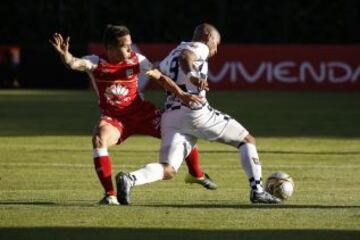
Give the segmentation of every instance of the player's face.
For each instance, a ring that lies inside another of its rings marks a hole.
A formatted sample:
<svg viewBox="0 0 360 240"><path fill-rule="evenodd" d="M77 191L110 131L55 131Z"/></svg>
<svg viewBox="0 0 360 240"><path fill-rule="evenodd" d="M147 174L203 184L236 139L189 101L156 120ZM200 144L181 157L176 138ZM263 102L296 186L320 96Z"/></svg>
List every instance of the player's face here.
<svg viewBox="0 0 360 240"><path fill-rule="evenodd" d="M220 43L220 35L218 33L214 32L210 35L209 41L208 39L208 44L207 44L209 48L209 57L210 57L214 56L217 52L218 46Z"/></svg>
<svg viewBox="0 0 360 240"><path fill-rule="evenodd" d="M132 45L131 36L129 35L125 35L125 36L118 38L117 46L109 45L107 49L108 58L112 60L114 62L119 62L130 58L131 52L131 43Z"/></svg>

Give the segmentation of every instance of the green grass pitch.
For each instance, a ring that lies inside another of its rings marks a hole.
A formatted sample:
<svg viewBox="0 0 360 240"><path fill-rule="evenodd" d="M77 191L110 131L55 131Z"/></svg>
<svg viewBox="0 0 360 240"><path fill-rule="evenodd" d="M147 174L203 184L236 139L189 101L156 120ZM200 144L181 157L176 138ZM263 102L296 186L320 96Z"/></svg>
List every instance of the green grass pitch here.
<svg viewBox="0 0 360 240"><path fill-rule="evenodd" d="M250 91L228 92L210 92L208 98L214 107L235 117L256 137L263 168L264 177L275 171L285 171L293 177L296 187L293 197L282 206L255 205L249 204L249 192L246 177L240 166L237 150L221 144L199 141L202 167L220 185L217 191L206 190L197 185L186 185L183 180L187 168L183 165L175 179L135 188L132 195L133 205L114 207L95 205L102 196L102 191L93 168L91 145L91 133L98 116L95 93L88 91L3 91L0 94L0 240L23 239L180 239L331 239L360 239L360 93L304 92L272 92ZM149 162L157 161L160 141L149 137L136 136L129 139L123 144L110 150L113 161L113 172L133 170ZM163 92L146 92L146 97L161 106Z"/></svg>

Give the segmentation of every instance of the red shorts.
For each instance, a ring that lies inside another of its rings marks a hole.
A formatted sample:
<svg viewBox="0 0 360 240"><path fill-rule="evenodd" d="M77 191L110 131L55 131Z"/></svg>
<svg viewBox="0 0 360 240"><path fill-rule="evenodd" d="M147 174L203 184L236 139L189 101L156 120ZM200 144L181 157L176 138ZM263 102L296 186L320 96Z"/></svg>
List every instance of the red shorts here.
<svg viewBox="0 0 360 240"><path fill-rule="evenodd" d="M152 136L157 138L161 137L160 129L161 111L152 103L147 101L143 101L140 110L130 114L123 116L113 117L115 116L102 115L101 119L112 125L118 129L120 133L120 138L118 142L119 144L126 139L132 135L136 134Z"/></svg>

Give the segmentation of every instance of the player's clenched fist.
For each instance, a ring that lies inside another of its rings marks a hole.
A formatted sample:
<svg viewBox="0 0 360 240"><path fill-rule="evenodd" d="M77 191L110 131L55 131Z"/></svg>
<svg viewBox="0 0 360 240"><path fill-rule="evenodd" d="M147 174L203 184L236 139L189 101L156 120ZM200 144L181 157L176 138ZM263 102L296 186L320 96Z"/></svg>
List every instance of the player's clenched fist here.
<svg viewBox="0 0 360 240"><path fill-rule="evenodd" d="M161 75L162 75L160 71L156 69L151 69L153 70L150 70L145 73L148 77L156 79L160 79Z"/></svg>
<svg viewBox="0 0 360 240"><path fill-rule="evenodd" d="M200 88L200 90L202 90L209 91L209 87L207 79L206 79L199 77L195 77L191 76L189 79L191 83Z"/></svg>

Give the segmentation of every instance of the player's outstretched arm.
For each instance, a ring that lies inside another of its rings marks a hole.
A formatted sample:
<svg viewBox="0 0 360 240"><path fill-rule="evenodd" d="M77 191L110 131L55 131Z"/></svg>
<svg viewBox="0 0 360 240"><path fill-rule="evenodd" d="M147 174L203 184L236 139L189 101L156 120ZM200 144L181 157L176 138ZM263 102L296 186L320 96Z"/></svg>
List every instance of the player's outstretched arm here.
<svg viewBox="0 0 360 240"><path fill-rule="evenodd" d="M207 79L201 78L194 66L194 62L196 61L197 57L195 53L189 50L185 49L184 49L179 56L179 62L180 66L183 71L187 76L190 82L201 89L201 90L205 90L208 91L209 89L208 83Z"/></svg>
<svg viewBox="0 0 360 240"><path fill-rule="evenodd" d="M190 106L194 104L202 104L203 102L203 98L199 96L190 94L185 92L170 78L165 75L163 75L160 71L156 69L153 69L146 72L146 75L152 79L153 79L166 90L173 93L186 105Z"/></svg>
<svg viewBox="0 0 360 240"><path fill-rule="evenodd" d="M80 71L84 71L91 70L93 67L90 61L84 59L80 59L73 56L69 51L70 41L70 37L67 37L65 40L62 35L58 33L54 33L53 37L49 41L59 55L62 61L67 68Z"/></svg>

